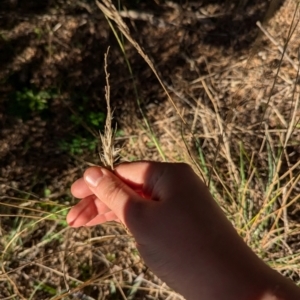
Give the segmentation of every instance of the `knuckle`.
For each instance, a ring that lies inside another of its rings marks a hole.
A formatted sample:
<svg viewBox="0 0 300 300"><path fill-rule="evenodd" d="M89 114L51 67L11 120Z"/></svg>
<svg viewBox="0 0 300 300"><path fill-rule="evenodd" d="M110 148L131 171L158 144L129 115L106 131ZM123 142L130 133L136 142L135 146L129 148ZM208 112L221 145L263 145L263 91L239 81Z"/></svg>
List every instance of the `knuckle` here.
<svg viewBox="0 0 300 300"><path fill-rule="evenodd" d="M137 225L141 224L147 220L145 213L146 212L144 203L137 201L131 201L128 207L127 215L127 219L128 225L139 226Z"/></svg>
<svg viewBox="0 0 300 300"><path fill-rule="evenodd" d="M144 220L145 212L145 205L137 198L130 192L128 186L121 181L115 178L111 177L107 177L98 188L101 189L101 200L107 204L113 211L118 212L118 215L122 217L122 219L128 227L129 229L134 228Z"/></svg>
<svg viewBox="0 0 300 300"><path fill-rule="evenodd" d="M124 184L118 180L116 180L112 178L107 178L100 187L101 191L101 194L104 201L104 199L110 203L110 205L114 206L115 204L122 196L124 188Z"/></svg>
<svg viewBox="0 0 300 300"><path fill-rule="evenodd" d="M191 170L192 172L192 168L189 164L185 163L178 163L178 165L177 163L178 167L184 171L190 172Z"/></svg>
<svg viewBox="0 0 300 300"><path fill-rule="evenodd" d="M178 163L171 166L175 169L172 170L173 172L174 170L177 175L177 171L181 176L185 174L188 175L194 173L192 168L189 164L185 163Z"/></svg>

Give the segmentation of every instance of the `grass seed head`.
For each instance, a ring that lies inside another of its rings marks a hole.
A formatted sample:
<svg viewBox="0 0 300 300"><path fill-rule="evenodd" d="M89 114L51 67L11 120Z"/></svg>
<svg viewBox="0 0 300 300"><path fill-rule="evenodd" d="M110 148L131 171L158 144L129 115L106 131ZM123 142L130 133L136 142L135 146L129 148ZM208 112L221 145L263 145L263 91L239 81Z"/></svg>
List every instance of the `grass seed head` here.
<svg viewBox="0 0 300 300"><path fill-rule="evenodd" d="M107 107L107 113L104 131L103 135L100 132L100 141L101 145L100 158L102 165L112 170L114 169L114 163L118 156L119 150L115 148L114 144L115 132L116 130L112 128L113 111L111 110L110 101L110 95L109 74L107 70L107 59L109 51L109 47L105 54L104 59L105 63L104 68L106 76L105 96Z"/></svg>

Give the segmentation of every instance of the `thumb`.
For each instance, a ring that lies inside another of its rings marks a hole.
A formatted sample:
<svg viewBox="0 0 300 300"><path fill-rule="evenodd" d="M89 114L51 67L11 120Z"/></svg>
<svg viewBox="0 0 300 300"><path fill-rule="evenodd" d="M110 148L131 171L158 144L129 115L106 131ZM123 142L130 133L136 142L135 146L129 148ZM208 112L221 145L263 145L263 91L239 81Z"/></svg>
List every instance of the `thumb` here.
<svg viewBox="0 0 300 300"><path fill-rule="evenodd" d="M137 219L135 218L140 215L143 204L145 201L133 190L114 174L108 170L104 168L96 167L91 167L85 171L84 175L84 179L89 188L96 196L99 199L109 208L113 211L120 221L127 225L130 229L131 220Z"/></svg>

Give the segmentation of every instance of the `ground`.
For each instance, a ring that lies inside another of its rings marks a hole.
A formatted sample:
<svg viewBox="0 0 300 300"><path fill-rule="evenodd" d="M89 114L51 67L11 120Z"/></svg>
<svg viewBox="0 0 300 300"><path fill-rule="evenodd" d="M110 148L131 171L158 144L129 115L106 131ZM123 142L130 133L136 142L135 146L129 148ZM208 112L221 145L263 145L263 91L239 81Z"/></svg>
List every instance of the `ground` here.
<svg viewBox="0 0 300 300"><path fill-rule="evenodd" d="M0 3L0 244L1 255L0 299L182 299L149 271L136 252L132 238L120 227L113 224L91 228L69 229L65 221L66 210L78 200L71 197L69 187L80 176L88 165L99 164L99 131L103 131L106 114L104 56L109 46L108 68L116 136L116 146L122 148L117 162L145 159L188 162L209 184L213 194L246 242L275 269L299 283L299 195L300 148L299 71L299 9L296 1L203 1L196 2L128 1L115 3L129 29L132 37L148 55L170 96L168 97L151 69L144 59L119 31L114 21L107 19L93 1L19 1L7 0ZM258 20L267 33L257 27Z"/></svg>

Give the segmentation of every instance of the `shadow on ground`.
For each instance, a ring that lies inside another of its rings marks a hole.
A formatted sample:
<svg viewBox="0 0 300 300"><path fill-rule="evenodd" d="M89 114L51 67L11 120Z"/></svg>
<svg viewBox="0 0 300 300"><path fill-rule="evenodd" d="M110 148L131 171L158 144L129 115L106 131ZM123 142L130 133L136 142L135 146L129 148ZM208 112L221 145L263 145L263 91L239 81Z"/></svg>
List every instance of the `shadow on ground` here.
<svg viewBox="0 0 300 300"><path fill-rule="evenodd" d="M31 185L32 177L53 178L53 174L69 168L75 163L68 153L81 145L90 154L87 144L94 137L86 130L87 126L95 135L103 125L103 113L105 115L103 56L110 44L109 69L111 76L112 104L116 109L116 120L120 123L139 113L132 87L132 79L113 33L92 0L70 3L62 1L23 1L7 0L0 3L0 87L1 161L0 165L2 181L9 185L14 181L17 188L30 190L39 194L42 190ZM247 53L257 34L256 21L263 20L268 8L269 1L240 1L235 4L222 1L206 1L189 5L180 1L171 7L164 4L159 5L154 2L148 4L126 1L127 8L151 13L157 17L176 24L165 28L157 28L153 25L139 20L133 21L127 20L133 34L154 60L164 79L172 83L174 70L183 69L184 76L190 81L200 75L185 67L187 63L186 57L196 59L204 52L207 57L211 55L223 57ZM140 94L143 108L150 104L159 105L163 101L157 93L159 86L143 60L130 46L126 46L127 55L132 65L133 72ZM202 74L208 73L204 63L199 65ZM201 14L203 18L194 18L195 13ZM77 137L77 146L72 144ZM52 184L45 179L45 185ZM84 137L85 143L78 137ZM9 190L3 189L4 195Z"/></svg>

